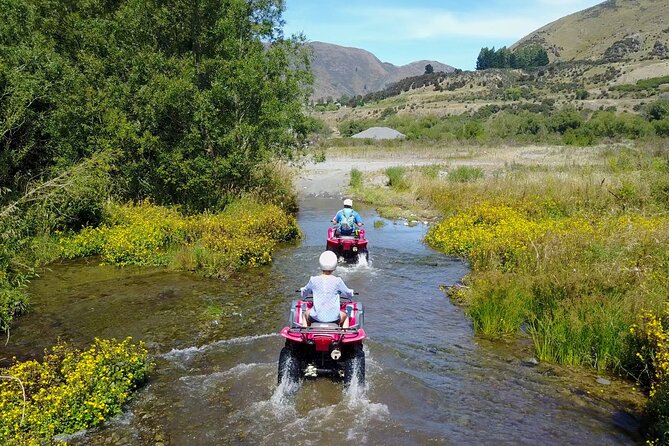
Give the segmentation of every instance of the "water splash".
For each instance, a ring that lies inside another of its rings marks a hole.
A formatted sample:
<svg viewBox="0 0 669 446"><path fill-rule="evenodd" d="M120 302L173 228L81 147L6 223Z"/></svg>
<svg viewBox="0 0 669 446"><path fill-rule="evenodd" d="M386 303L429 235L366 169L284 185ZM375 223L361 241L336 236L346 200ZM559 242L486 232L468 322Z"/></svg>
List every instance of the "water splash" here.
<svg viewBox="0 0 669 446"><path fill-rule="evenodd" d="M360 253L362 254L358 254L358 260L357 265L360 267L371 267L371 261L368 260L368 256L364 254Z"/></svg>
<svg viewBox="0 0 669 446"><path fill-rule="evenodd" d="M206 352L219 347L224 346L251 343L261 339L279 336L276 332L275 333L267 334L251 336L246 336L217 341L197 347L194 346L181 349L173 349L159 356L166 359L171 360L179 359L180 360L190 360L194 355Z"/></svg>
<svg viewBox="0 0 669 446"><path fill-rule="evenodd" d="M357 414L352 418L346 433L346 437L347 441L353 441L359 444L368 442L367 426L370 421L387 419L390 414L387 405L380 403L374 403L370 401L368 396L369 386L369 378L361 382L358 378L361 365L360 361L355 360L353 370L353 378L348 386L344 390L343 395L344 397L343 402L348 412ZM367 362L373 362L366 347L364 349ZM368 378L371 374L367 373Z"/></svg>
<svg viewBox="0 0 669 446"><path fill-rule="evenodd" d="M206 389L228 378L241 379L243 376L253 372L260 368L264 368L273 366L273 364L265 363L241 363L243 364L238 364L231 368L223 371L214 372L209 374L189 375L180 377L179 380L189 386L194 386Z"/></svg>
<svg viewBox="0 0 669 446"><path fill-rule="evenodd" d="M255 413L270 413L279 419L284 419L291 418L296 416L295 402L293 398L300 388L301 381L292 379L289 372L290 368L288 365L283 371L280 383L276 387L268 400L257 402L251 405L250 410ZM289 357L289 364L295 359Z"/></svg>

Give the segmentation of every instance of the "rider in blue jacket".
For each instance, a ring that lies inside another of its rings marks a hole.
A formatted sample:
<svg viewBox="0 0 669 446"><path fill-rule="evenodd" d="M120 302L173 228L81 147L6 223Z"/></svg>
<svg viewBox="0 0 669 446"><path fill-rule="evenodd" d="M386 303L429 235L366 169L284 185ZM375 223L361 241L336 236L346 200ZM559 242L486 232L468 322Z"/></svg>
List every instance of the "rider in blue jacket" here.
<svg viewBox="0 0 669 446"><path fill-rule="evenodd" d="M363 226L362 220L359 213L352 209L352 199L344 199L344 208L338 212L332 219L332 224L337 226L335 233L336 236L343 235L352 235L357 232L357 228Z"/></svg>

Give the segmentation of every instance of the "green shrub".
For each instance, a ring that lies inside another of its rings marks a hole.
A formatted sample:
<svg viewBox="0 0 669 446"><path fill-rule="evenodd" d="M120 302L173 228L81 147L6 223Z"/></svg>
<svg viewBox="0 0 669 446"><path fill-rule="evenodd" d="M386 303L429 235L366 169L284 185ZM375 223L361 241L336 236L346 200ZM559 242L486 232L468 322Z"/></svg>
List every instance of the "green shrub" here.
<svg viewBox="0 0 669 446"><path fill-rule="evenodd" d="M574 129L567 129L564 133L562 137L562 142L567 145L578 146L587 146L595 144L597 142L597 138L594 133L590 128L581 127Z"/></svg>
<svg viewBox="0 0 669 446"><path fill-rule="evenodd" d="M338 127L339 132L342 137L349 137L361 132L373 126L372 121L368 120L347 120L341 122Z"/></svg>
<svg viewBox="0 0 669 446"><path fill-rule="evenodd" d="M394 167L390 167L385 170L385 172L388 178L388 186L399 191L405 190L409 188L409 185L405 177L406 171L404 167L400 166L396 166Z"/></svg>
<svg viewBox="0 0 669 446"><path fill-rule="evenodd" d="M19 315L26 311L28 298L24 291L17 289L11 289L0 287L0 331L5 331L9 330L12 321L14 317Z"/></svg>
<svg viewBox="0 0 669 446"><path fill-rule="evenodd" d="M317 135L323 137L328 137L332 134L332 130L327 123L323 120L319 118L311 116L305 117L305 130L308 135Z"/></svg>
<svg viewBox="0 0 669 446"><path fill-rule="evenodd" d="M589 93L588 91L583 89L580 89L576 92L575 97L576 99L580 100L584 100L588 98L589 97Z"/></svg>
<svg viewBox="0 0 669 446"><path fill-rule="evenodd" d="M363 176L361 171L355 168L353 168L350 172L350 177L349 186L355 189L362 187L363 180Z"/></svg>
<svg viewBox="0 0 669 446"><path fill-rule="evenodd" d="M656 134L659 136L665 137L669 137L669 116L667 116L660 120L653 121L652 123Z"/></svg>
<svg viewBox="0 0 669 446"><path fill-rule="evenodd" d="M576 129L583 125L584 120L580 113L571 107L566 107L561 110L550 117L547 122L548 129L558 133L563 134L570 129Z"/></svg>
<svg viewBox="0 0 669 446"><path fill-rule="evenodd" d="M503 98L506 100L513 101L518 100L522 97L522 92L520 88L516 87L510 87L504 91Z"/></svg>
<svg viewBox="0 0 669 446"><path fill-rule="evenodd" d="M611 87L610 90L617 91L630 92L648 90L653 90L657 89L660 85L669 83L669 76L664 76L662 77L658 77L640 80L635 83L637 84L627 84L615 86Z"/></svg>
<svg viewBox="0 0 669 446"><path fill-rule="evenodd" d="M519 113L514 113L506 111L497 114L486 123L486 130L487 134L490 138L509 139L523 139L536 140L538 136L544 134L546 130L546 124L543 115L526 111Z"/></svg>
<svg viewBox="0 0 669 446"><path fill-rule="evenodd" d="M586 126L593 134L599 137L614 138L624 138L637 139L648 136L653 133L653 126L639 116L625 113L620 114L604 111L599 111L594 113L592 117Z"/></svg>
<svg viewBox="0 0 669 446"><path fill-rule="evenodd" d="M480 141L484 139L485 134L485 130L483 126L480 122L476 121L468 121L463 126L459 127L455 134L458 139L463 140L476 140Z"/></svg>
<svg viewBox="0 0 669 446"><path fill-rule="evenodd" d="M662 120L669 117L669 100L662 99L649 104L644 107L642 112L645 117L650 121L655 121Z"/></svg>
<svg viewBox="0 0 669 446"><path fill-rule="evenodd" d="M460 166L448 172L448 180L454 182L458 182L462 183L475 181L484 177L484 173L482 169L478 167L466 166Z"/></svg>

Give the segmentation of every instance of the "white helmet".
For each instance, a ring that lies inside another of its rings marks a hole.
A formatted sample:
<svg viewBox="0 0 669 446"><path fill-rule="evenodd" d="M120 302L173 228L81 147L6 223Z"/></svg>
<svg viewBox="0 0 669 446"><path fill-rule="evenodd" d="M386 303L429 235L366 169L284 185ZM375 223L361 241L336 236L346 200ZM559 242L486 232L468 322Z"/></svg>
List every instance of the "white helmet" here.
<svg viewBox="0 0 669 446"><path fill-rule="evenodd" d="M353 203L352 200L347 198L348 199L345 199L343 203L345 207L346 206L352 207Z"/></svg>
<svg viewBox="0 0 669 446"><path fill-rule="evenodd" d="M319 262L322 271L334 271L337 266L337 260L338 262L337 255L333 252L328 250L324 252L320 255Z"/></svg>

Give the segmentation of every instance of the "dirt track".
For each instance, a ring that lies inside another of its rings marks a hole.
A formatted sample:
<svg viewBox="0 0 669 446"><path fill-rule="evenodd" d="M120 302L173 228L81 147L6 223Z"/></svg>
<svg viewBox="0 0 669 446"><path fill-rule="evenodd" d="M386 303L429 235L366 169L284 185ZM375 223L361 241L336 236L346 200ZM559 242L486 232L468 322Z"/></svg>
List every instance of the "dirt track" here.
<svg viewBox="0 0 669 446"><path fill-rule="evenodd" d="M306 164L298 174L296 185L298 192L303 195L318 196L328 196L341 198L344 189L349 183L351 169L355 168L365 173L380 171L389 167L398 166L417 166L443 163L443 160L434 159L430 160L412 160L408 157L394 159L380 159L372 160L368 159L342 158L331 159L318 163L310 162Z"/></svg>
<svg viewBox="0 0 669 446"><path fill-rule="evenodd" d="M440 164L455 167L464 165L480 167L488 173L499 170L511 165L541 165L545 166L580 165L590 165L602 162L596 155L606 147L577 148L551 146L526 146L516 147L479 148L476 152L464 153L456 149L432 152L433 157L425 153L419 154L403 151L379 151L357 157L328 154L326 161L317 163L310 161L303 165L296 177L296 187L300 195L341 197L344 189L348 185L351 169L355 168L364 173L381 172L388 167L399 166L407 167Z"/></svg>

